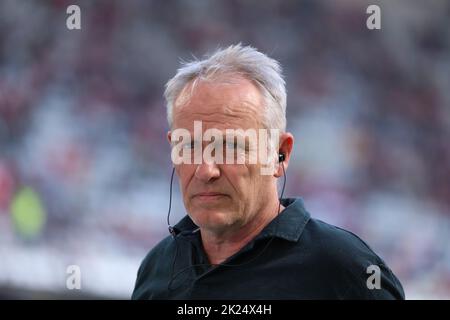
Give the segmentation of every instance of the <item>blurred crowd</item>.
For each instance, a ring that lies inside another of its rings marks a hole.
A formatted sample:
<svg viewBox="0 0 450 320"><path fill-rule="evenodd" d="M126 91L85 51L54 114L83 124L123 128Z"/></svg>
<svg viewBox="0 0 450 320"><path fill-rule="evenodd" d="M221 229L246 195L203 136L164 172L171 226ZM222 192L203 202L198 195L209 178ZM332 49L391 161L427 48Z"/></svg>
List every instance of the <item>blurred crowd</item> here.
<svg viewBox="0 0 450 320"><path fill-rule="evenodd" d="M407 298L450 298L450 28L450 3L446 1L370 1L381 8L381 30L367 30L367 1L237 1L67 1L63 0L35 1L0 0L0 287L10 287L64 291L65 265L78 264L85 270L87 291L108 296L128 297L131 292L139 263L149 249L166 234L165 220L171 166L163 92L165 83L176 72L179 62L239 42L256 47L282 63L287 84L288 96L288 130L294 133L296 140L294 157L288 169L287 192L289 196L302 196L311 215L358 233L388 263L404 285ZM77 3L81 9L81 30L66 29L66 6ZM173 223L185 214L178 190L174 196Z"/></svg>

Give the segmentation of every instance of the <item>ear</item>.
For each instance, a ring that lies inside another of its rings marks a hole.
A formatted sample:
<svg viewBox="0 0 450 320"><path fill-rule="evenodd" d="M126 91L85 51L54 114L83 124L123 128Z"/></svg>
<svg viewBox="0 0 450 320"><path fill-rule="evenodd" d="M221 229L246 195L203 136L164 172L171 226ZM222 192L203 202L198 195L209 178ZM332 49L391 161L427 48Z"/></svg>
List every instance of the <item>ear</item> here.
<svg viewBox="0 0 450 320"><path fill-rule="evenodd" d="M285 160L283 162L284 170L287 170L292 152L294 143L294 137L291 133L287 132L286 132L282 134L281 134L280 138L278 154L284 154L284 156ZM283 168L281 167L281 163L279 163L275 170L274 176L277 178L283 176ZM278 163L278 157L277 155L276 160Z"/></svg>
<svg viewBox="0 0 450 320"><path fill-rule="evenodd" d="M170 148L172 148L171 137L172 132L169 130L167 133L167 138L169 145ZM176 167L173 163L172 161L172 165L175 169Z"/></svg>

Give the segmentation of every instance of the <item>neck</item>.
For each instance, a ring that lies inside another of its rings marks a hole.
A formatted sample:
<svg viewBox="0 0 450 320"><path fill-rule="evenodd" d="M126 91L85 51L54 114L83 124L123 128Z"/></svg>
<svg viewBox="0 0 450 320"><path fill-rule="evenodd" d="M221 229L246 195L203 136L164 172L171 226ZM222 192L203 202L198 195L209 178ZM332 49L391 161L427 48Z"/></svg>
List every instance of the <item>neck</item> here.
<svg viewBox="0 0 450 320"><path fill-rule="evenodd" d="M210 231L201 229L202 243L209 260L211 264L219 264L224 262L229 257L237 252L260 233L279 213L278 208L280 208L280 213L284 208L284 206L280 205L277 198L276 201L272 201L269 205L265 206L264 212L259 212L248 222L242 226L234 230L229 230L220 234Z"/></svg>

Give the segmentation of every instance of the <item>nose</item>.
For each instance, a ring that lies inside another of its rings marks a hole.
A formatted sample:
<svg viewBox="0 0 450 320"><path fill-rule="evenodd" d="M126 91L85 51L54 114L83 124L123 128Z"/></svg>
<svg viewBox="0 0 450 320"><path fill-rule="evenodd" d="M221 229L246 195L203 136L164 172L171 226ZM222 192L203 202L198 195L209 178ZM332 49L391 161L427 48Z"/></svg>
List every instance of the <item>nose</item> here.
<svg viewBox="0 0 450 320"><path fill-rule="evenodd" d="M210 163L203 162L203 163L198 165L195 172L195 177L205 183L211 182L220 177L220 170L216 163Z"/></svg>

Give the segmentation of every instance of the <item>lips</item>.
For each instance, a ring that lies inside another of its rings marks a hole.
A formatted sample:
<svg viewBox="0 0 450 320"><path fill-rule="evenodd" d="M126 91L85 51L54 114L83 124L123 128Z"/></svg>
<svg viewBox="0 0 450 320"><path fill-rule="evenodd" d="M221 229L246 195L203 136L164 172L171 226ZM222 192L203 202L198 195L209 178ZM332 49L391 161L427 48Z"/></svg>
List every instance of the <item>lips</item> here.
<svg viewBox="0 0 450 320"><path fill-rule="evenodd" d="M225 194L218 192L203 192L195 194L195 196L225 196Z"/></svg>
<svg viewBox="0 0 450 320"><path fill-rule="evenodd" d="M218 192L202 192L195 194L194 197L199 198L205 200L212 199L216 199L227 196L226 194Z"/></svg>

